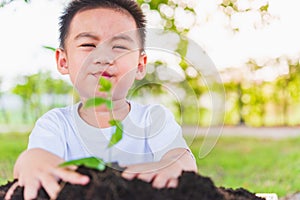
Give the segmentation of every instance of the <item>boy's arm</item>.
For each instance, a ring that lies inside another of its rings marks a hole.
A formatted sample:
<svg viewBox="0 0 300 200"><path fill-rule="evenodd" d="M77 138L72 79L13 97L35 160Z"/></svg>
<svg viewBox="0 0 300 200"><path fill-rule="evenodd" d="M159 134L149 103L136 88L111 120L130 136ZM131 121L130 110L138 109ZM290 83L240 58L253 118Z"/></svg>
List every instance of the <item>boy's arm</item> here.
<svg viewBox="0 0 300 200"><path fill-rule="evenodd" d="M39 190L42 186L46 191L51 199L55 199L61 189L58 183L58 180L61 180L75 184L86 184L90 181L88 177L75 172L76 167L72 167L64 168L57 166L65 160L47 151L37 148L24 151L18 158L14 167L14 178L18 180L9 190L6 195L5 199L9 199L17 186L24 186L24 199L36 199Z"/></svg>
<svg viewBox="0 0 300 200"><path fill-rule="evenodd" d="M167 152L160 161L151 163L140 164L132 165L128 166L122 174L123 178L130 180L134 178L137 178L147 182L152 182L153 187L157 188L170 187L177 187L178 183L178 178L182 173L184 171L192 171L197 173L197 167L194 159L191 153L188 149L182 148L177 148Z"/></svg>

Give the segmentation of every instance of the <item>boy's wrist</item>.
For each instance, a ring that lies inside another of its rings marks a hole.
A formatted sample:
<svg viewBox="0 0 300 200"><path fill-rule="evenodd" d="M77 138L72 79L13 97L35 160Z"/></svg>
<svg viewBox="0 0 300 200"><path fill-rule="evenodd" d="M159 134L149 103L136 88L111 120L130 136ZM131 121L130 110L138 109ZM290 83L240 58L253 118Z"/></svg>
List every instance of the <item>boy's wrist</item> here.
<svg viewBox="0 0 300 200"><path fill-rule="evenodd" d="M184 171L192 171L197 172L197 168L196 164L195 159L192 153L189 149L183 148L177 148L179 149L174 149L166 153L166 154L162 159L162 161L172 163L172 164L177 163L177 165L179 165L183 172Z"/></svg>

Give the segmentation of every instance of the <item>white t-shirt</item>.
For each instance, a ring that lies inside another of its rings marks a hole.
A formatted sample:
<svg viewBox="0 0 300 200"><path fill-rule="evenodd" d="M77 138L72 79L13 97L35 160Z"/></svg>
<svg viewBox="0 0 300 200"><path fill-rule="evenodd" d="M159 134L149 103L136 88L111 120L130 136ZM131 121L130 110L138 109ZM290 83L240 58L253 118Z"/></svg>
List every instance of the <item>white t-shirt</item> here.
<svg viewBox="0 0 300 200"><path fill-rule="evenodd" d="M41 148L51 152L66 160L71 160L80 158L93 156L101 158L108 162L117 162L122 165L126 165L147 162L159 161L165 153L174 148L184 148L189 149L183 137L181 128L176 122L171 112L164 107L156 104L148 105L142 105L134 102L130 102L131 108L130 112L122 122L123 126L123 137L117 144L110 148L107 147L112 134L114 133L115 127L103 128L98 128L91 126L81 119L78 113L79 103L63 108L58 108L51 110L45 114L36 122L35 126L30 135L29 140L28 149L33 148Z"/></svg>

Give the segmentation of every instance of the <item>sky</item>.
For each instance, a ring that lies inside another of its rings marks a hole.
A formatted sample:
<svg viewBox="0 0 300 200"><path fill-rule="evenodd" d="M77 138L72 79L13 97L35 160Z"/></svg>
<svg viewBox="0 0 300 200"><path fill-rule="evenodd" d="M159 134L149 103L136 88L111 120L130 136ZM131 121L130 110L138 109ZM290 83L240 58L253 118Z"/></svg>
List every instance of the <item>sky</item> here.
<svg viewBox="0 0 300 200"><path fill-rule="evenodd" d="M219 70L230 67L243 67L248 60L252 58L263 64L268 60L283 56L294 59L299 59L300 53L300 12L297 11L300 6L300 0L269 0L269 12L272 17L269 24L261 26L259 17L257 13L239 14L234 15L230 22L217 5L220 0L188 0L193 3L197 14L195 25L190 32L189 37L203 48L207 53L215 64ZM43 48L42 45L58 47L58 19L65 4L61 3L69 0L32 0L30 4L25 4L24 1L16 0L16 1L0 9L0 75L4 80L1 90L8 90L15 82L18 75L32 74L40 70L52 70L54 76L61 77L56 70L55 58L53 52ZM256 6L253 2L257 4L266 2L264 0L238 0L240 8L249 6L249 2ZM180 11L174 13L181 19L177 22L185 25L190 23L191 19ZM158 19L155 14L147 19L153 24ZM239 27L239 32L234 33L229 27ZM253 24L260 28L253 28Z"/></svg>

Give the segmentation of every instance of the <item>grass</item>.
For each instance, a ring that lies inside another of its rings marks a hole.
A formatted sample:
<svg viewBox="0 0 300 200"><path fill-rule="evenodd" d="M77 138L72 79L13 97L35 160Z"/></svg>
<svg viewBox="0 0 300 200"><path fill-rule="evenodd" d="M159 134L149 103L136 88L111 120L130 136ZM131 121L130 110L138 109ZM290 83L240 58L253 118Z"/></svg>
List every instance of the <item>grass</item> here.
<svg viewBox="0 0 300 200"><path fill-rule="evenodd" d="M0 134L0 185L5 184L8 180L12 180L13 167L15 162L15 161L20 153L25 149L26 149L28 137L28 134L8 133L10 134Z"/></svg>
<svg viewBox="0 0 300 200"><path fill-rule="evenodd" d="M275 140L248 138L226 137L219 139L216 145L213 149L205 158L201 159L197 158L197 162L199 169L199 173L205 176L210 176L217 186L222 186L230 188L236 188L243 187L255 193L277 193L277 195L281 197L299 191L300 181L299 177L300 173L300 153L299 148L300 138L287 139L281 140ZM204 138L198 138L193 141L192 148L193 154L197 156L199 152L199 148L202 144Z"/></svg>
<svg viewBox="0 0 300 200"><path fill-rule="evenodd" d="M243 187L255 193L266 192L275 192L281 197L299 190L300 182L299 176L300 174L300 152L299 150L300 138L287 139L281 140L275 140L248 138L226 137L220 138L214 148L206 157L199 159L197 155L204 139L200 137L193 140L191 148L196 158L199 169L199 173L205 176L209 176L214 181L217 186L223 186L229 188L236 188ZM26 147L28 134L21 134L14 133L10 134L0 134L0 185L5 184L7 181L12 179L12 175L13 165L17 157Z"/></svg>

